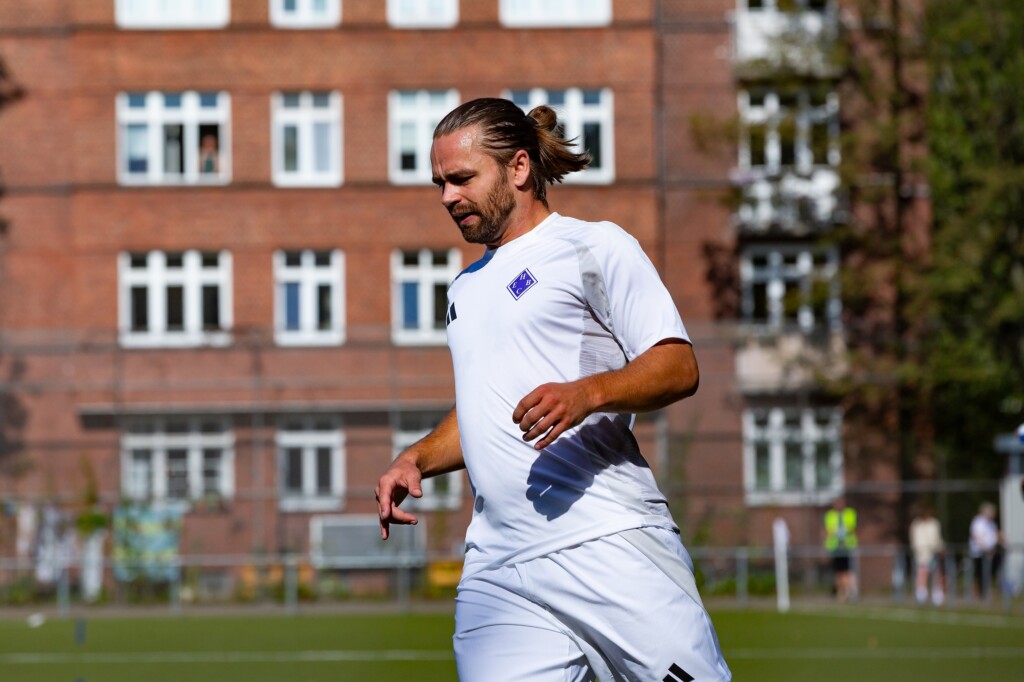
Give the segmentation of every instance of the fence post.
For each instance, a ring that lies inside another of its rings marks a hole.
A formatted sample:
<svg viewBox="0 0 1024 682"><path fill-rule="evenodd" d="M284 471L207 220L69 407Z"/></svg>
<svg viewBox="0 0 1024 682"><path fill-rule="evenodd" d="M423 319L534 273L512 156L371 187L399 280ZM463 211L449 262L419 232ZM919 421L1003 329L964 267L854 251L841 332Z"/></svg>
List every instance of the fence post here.
<svg viewBox="0 0 1024 682"><path fill-rule="evenodd" d="M298 595L297 563L295 555L289 555L285 557L285 573L284 577L285 585L284 593L286 613L293 614L297 611Z"/></svg>
<svg viewBox="0 0 1024 682"><path fill-rule="evenodd" d="M59 570L57 590L57 602L58 612L62 617L66 617L69 613L70 601L70 583L69 568L63 565Z"/></svg>
<svg viewBox="0 0 1024 682"><path fill-rule="evenodd" d="M895 549L893 557L892 578L893 601L901 603L904 600L906 583L906 556L902 548Z"/></svg>
<svg viewBox="0 0 1024 682"><path fill-rule="evenodd" d="M957 587L958 585L958 573L956 559L953 551L947 551L944 558L945 567L944 571L945 575L947 604L952 606L957 599L958 593Z"/></svg>
<svg viewBox="0 0 1024 682"><path fill-rule="evenodd" d="M748 549L745 547L737 547L735 555L737 578L736 584L737 600L741 606L746 606L748 602L748 588L749 574Z"/></svg>
<svg viewBox="0 0 1024 682"><path fill-rule="evenodd" d="M179 557L174 563L170 579L169 592L169 606L172 613L176 614L180 614L181 610L181 579L182 571L181 561Z"/></svg>

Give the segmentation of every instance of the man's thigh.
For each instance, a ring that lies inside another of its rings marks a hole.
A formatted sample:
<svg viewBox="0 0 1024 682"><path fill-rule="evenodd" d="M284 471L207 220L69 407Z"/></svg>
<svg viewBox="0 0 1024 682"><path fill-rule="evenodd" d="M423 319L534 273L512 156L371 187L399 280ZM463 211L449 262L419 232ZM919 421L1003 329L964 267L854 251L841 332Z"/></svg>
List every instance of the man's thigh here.
<svg viewBox="0 0 1024 682"><path fill-rule="evenodd" d="M641 529L613 535L528 562L523 568L526 592L549 609L552 615L579 636L583 650L597 652L615 680L695 680L703 682L730 680L713 625L698 596L689 558L673 532L659 529Z"/></svg>
<svg viewBox="0 0 1024 682"><path fill-rule="evenodd" d="M460 682L587 682L595 679L584 653L570 634L541 608L516 593L518 575L514 567L488 571L486 577L471 578L460 585L456 608L456 633L453 640Z"/></svg>

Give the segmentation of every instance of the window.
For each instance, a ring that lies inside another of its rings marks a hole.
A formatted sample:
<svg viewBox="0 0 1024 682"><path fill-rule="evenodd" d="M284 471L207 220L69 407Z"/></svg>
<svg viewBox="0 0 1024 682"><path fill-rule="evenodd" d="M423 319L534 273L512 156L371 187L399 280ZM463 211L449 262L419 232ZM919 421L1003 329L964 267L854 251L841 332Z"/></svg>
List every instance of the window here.
<svg viewBox="0 0 1024 682"><path fill-rule="evenodd" d="M222 28L228 24L230 12L230 0L182 0L178 1L158 0L115 0L115 21L120 28L141 29L175 29Z"/></svg>
<svg viewBox="0 0 1024 682"><path fill-rule="evenodd" d="M445 318L447 311L447 288L461 270L461 258L458 250L423 250L397 251L392 254L392 298L393 340L400 344L443 344L446 340Z"/></svg>
<svg viewBox="0 0 1024 682"><path fill-rule="evenodd" d="M446 114L459 104L458 92L454 90L420 90L416 91L392 91L389 96L389 177L393 184L430 184L432 175L429 156L435 127Z"/></svg>
<svg viewBox="0 0 1024 682"><path fill-rule="evenodd" d="M598 183L605 184L614 181L613 99L611 89L548 89L532 88L506 91L505 96L527 112L537 106L544 104L554 109L567 139L575 141L576 152L585 149L591 154L591 164L586 170L566 176L565 182Z"/></svg>
<svg viewBox="0 0 1024 682"><path fill-rule="evenodd" d="M459 16L459 7L458 0L387 0L387 11L388 23L392 26L398 28L449 28L457 24Z"/></svg>
<svg viewBox="0 0 1024 682"><path fill-rule="evenodd" d="M302 29L315 28L327 28L337 26L341 23L341 0L270 0L270 20L273 25L282 28Z"/></svg>
<svg viewBox="0 0 1024 682"><path fill-rule="evenodd" d="M276 440L278 453L279 471L280 508L284 511L321 511L341 509L344 503L345 479L344 437L336 418L325 416L312 417L291 417L283 419L278 430Z"/></svg>
<svg viewBox="0 0 1024 682"><path fill-rule="evenodd" d="M749 246L741 256L740 269L742 288L742 314L745 321L776 327L795 325L803 331L825 328L831 330L837 329L840 322L840 308L838 274L838 253L833 249L815 249L805 246Z"/></svg>
<svg viewBox="0 0 1024 682"><path fill-rule="evenodd" d="M340 250L326 251L303 250L299 251L279 251L274 254L275 304L275 340L282 345L338 345L344 341L344 257Z"/></svg>
<svg viewBox="0 0 1024 682"><path fill-rule="evenodd" d="M841 436L842 414L838 408L789 408L778 407L748 409L743 416L744 442L744 474L747 503L824 504L841 491L843 485Z"/></svg>
<svg viewBox="0 0 1024 682"><path fill-rule="evenodd" d="M226 345L230 340L228 332L231 326L231 256L227 251L189 251L181 252L122 253L119 258L119 323L121 344L130 347L178 347L204 345Z"/></svg>
<svg viewBox="0 0 1024 682"><path fill-rule="evenodd" d="M117 109L120 145L118 171L121 184L224 184L230 179L229 129L230 103L228 94L223 92L144 92L122 93L117 100Z"/></svg>
<svg viewBox="0 0 1024 682"><path fill-rule="evenodd" d="M342 136L341 132L342 98L338 92L304 92L280 92L273 96L272 159L274 184L281 186L339 186L342 181Z"/></svg>
<svg viewBox="0 0 1024 682"><path fill-rule="evenodd" d="M412 509L432 511L437 510L458 510L462 503L463 475L461 470L438 476L423 479L421 483L423 495L420 499L409 497L404 504ZM393 458L397 457L404 450L428 434L442 419L446 415L437 413L402 413L393 435Z"/></svg>
<svg viewBox="0 0 1024 682"><path fill-rule="evenodd" d="M796 12L807 11L820 13L833 9L834 0L738 0L738 10L743 11L773 11Z"/></svg>
<svg viewBox="0 0 1024 682"><path fill-rule="evenodd" d="M787 169L807 176L817 167L836 167L839 163L838 97L837 93L816 89L784 91L752 89L740 92L738 105L742 128L739 155L740 168L773 175Z"/></svg>
<svg viewBox="0 0 1024 682"><path fill-rule="evenodd" d="M122 492L126 498L139 501L174 501L185 502L207 499L230 499L234 493L234 438L225 421L214 417L169 418L137 419L128 425L122 436L121 454Z"/></svg>
<svg viewBox="0 0 1024 682"><path fill-rule="evenodd" d="M599 26L611 24L612 15L611 0L500 0L499 10L501 23L511 27L568 27Z"/></svg>

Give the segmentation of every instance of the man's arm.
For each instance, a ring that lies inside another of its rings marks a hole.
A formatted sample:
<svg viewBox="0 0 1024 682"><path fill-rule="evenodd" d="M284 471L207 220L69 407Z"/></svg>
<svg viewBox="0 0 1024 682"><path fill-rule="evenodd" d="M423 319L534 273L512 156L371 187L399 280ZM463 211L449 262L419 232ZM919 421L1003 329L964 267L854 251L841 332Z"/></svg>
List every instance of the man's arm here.
<svg viewBox="0 0 1024 682"><path fill-rule="evenodd" d="M418 498L422 496L421 479L461 469L465 466L461 448L455 407L432 432L412 445L396 458L381 477L375 490L378 507L382 539L386 540L389 535L389 527L391 523L415 525L418 521L416 516L400 509L398 505L409 495Z"/></svg>
<svg viewBox="0 0 1024 682"><path fill-rule="evenodd" d="M545 448L564 432L580 424L590 414L596 412L645 412L659 409L694 394L699 383L699 371L691 345L680 339L666 339L644 352L621 369L589 376L573 382L545 384L536 388L522 399L513 412L513 420L524 433L523 439L527 442L544 435L534 446L537 451Z"/></svg>

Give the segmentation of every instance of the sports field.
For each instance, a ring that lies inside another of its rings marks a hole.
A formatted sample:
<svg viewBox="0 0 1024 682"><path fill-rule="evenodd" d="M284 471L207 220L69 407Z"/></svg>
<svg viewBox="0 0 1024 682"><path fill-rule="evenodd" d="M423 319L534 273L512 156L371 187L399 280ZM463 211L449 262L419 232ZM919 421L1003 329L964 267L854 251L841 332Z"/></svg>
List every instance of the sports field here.
<svg viewBox="0 0 1024 682"><path fill-rule="evenodd" d="M31 627L24 616L6 618L0 610L0 681L11 682L54 680L90 682L191 681L410 681L424 682L456 679L450 647L452 620L450 613L398 615L272 615L262 614L119 617L101 613L83 618L51 619ZM710 609L735 680L802 682L956 680L991 682L1024 680L1024 617L995 613L940 611L882 607L821 608L780 615L771 611Z"/></svg>

